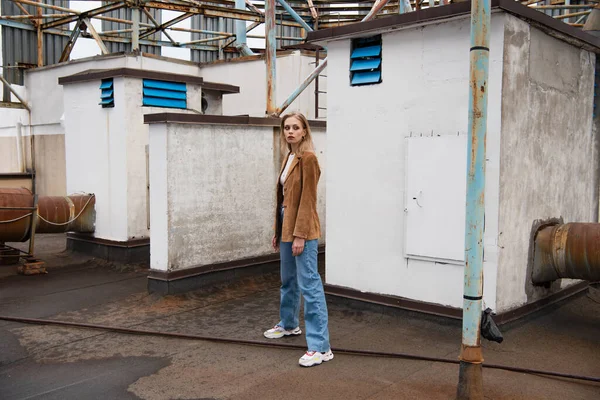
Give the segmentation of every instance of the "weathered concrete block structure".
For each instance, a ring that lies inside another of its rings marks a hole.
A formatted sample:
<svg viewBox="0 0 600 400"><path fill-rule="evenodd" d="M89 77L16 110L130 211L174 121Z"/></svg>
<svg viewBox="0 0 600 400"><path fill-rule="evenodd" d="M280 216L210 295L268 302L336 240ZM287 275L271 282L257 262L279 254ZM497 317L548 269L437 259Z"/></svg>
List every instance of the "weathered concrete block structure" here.
<svg viewBox="0 0 600 400"><path fill-rule="evenodd" d="M469 3L462 3L309 33L309 40L327 46L329 68L327 156L327 291L332 294L460 317L463 289L464 239L469 63ZM528 269L532 227L535 221L562 217L565 222L598 222L598 134L593 114L596 55L600 47L599 39L512 1L494 0L492 6L489 82L485 90L489 90L485 206L484 303L499 312L503 321L581 289L576 282L565 280L549 288L533 287Z"/></svg>
<svg viewBox="0 0 600 400"><path fill-rule="evenodd" d="M151 270L149 278L149 290L161 293L175 293L197 288L218 280L229 279L258 270L277 270L279 257L271 247L275 205L274 189L283 158L280 138L278 118L256 118L244 116L210 116L162 113L145 115L145 121L150 125L150 184ZM319 187L318 210L322 220L323 244L325 233L325 122L311 121L312 133L322 171Z"/></svg>

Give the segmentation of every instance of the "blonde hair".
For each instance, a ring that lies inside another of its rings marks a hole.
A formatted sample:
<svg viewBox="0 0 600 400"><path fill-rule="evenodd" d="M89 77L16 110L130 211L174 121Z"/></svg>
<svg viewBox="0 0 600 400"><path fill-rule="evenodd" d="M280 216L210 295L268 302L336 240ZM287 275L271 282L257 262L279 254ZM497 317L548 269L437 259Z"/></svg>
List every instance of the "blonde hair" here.
<svg viewBox="0 0 600 400"><path fill-rule="evenodd" d="M281 149L287 148L288 151L291 151L291 146L285 139L285 135L284 130L285 122L288 118L293 117L297 118L301 122L303 129L305 129L306 133L303 140L300 143L298 147L298 156L301 157L305 151L315 152L315 149L312 137L310 126L306 117L302 113L296 112L292 112L285 115L281 118L280 131L280 139L282 144Z"/></svg>

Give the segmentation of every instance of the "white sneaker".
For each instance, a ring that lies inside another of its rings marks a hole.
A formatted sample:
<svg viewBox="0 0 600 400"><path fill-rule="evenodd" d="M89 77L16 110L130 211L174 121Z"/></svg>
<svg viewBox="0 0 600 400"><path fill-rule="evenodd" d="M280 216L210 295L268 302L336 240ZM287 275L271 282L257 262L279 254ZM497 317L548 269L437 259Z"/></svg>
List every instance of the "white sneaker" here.
<svg viewBox="0 0 600 400"><path fill-rule="evenodd" d="M299 365L305 367L309 367L323 363L321 362L326 362L332 360L334 356L331 350L323 353L315 351L307 351L299 360Z"/></svg>
<svg viewBox="0 0 600 400"><path fill-rule="evenodd" d="M267 338L271 339L280 338L286 336L295 335L299 335L302 333L301 328L297 327L291 330L287 330L283 328L283 327L279 325L275 325L274 327L264 332L264 336Z"/></svg>

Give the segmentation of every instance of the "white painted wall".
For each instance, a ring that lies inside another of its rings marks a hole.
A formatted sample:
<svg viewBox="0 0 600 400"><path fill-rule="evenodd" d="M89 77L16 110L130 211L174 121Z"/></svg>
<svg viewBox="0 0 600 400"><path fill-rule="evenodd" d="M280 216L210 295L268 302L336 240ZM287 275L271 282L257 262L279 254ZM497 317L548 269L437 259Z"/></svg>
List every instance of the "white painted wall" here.
<svg viewBox="0 0 600 400"><path fill-rule="evenodd" d="M26 109L3 108L0 107L0 137L16 137L16 124L20 123L26 126L28 125L28 113ZM23 128L22 135L28 134L28 129Z"/></svg>
<svg viewBox="0 0 600 400"><path fill-rule="evenodd" d="M125 67L126 57L119 56L117 57L111 57L91 59L81 61L45 67L29 70L25 75L25 86L27 89L27 99L32 109L32 123L34 126L34 135L36 130L41 133L40 129L47 131L49 126L52 125L54 134L64 134L64 130L60 128L60 121L64 111L63 96L63 86L58 84L58 78L67 76L91 69L104 69Z"/></svg>
<svg viewBox="0 0 600 400"><path fill-rule="evenodd" d="M126 129L125 124L127 109L119 105L125 102L125 78L114 78L116 108L102 108L98 105L100 92L98 82L86 82L68 85L64 87L66 168L67 192L72 193L81 191L96 194L96 237L123 242L128 239L127 225L128 219L127 208L127 162Z"/></svg>
<svg viewBox="0 0 600 400"><path fill-rule="evenodd" d="M236 85L240 87L240 93L225 96L223 102L223 115L234 115L247 114L253 116L264 117L266 109L266 67L264 59L257 60L237 61L202 65L200 74L205 80ZM276 105L280 106L314 69L315 58L304 55L298 50L291 54L278 56L276 60ZM314 81L291 105L287 111L300 111L310 119L314 119L315 115L314 104ZM321 77L320 82L321 90L326 90L328 78ZM325 106L327 98L325 94L321 94L319 101ZM326 116L325 111L321 112L320 117ZM327 69L322 73L327 76Z"/></svg>
<svg viewBox="0 0 600 400"><path fill-rule="evenodd" d="M176 270L263 255L272 253L271 243L275 203L275 183L280 166L278 133L271 127L237 126L231 125L153 124L150 129L151 230L151 268L159 270ZM314 134L323 174L319 186L319 213L325 230L324 206L325 160L323 147L325 132L315 128Z"/></svg>
<svg viewBox="0 0 600 400"><path fill-rule="evenodd" d="M167 270L169 263L169 232L168 175L168 159L167 124L153 124L149 126L149 174L151 187L150 194L150 224L152 228L152 233L150 243L150 268L158 270Z"/></svg>
<svg viewBox="0 0 600 400"><path fill-rule="evenodd" d="M143 120L145 114L169 111L174 110L155 107L142 107L142 79L117 77L113 79L115 94L115 108L103 108L99 105L100 81L94 81L69 84L64 86L66 136L65 141L67 165L67 191L71 193L81 191L97 194L96 230L95 237L119 241L149 237L148 220L146 149L148 142L148 127ZM188 85L188 107L200 109L201 88L196 85Z"/></svg>
<svg viewBox="0 0 600 400"><path fill-rule="evenodd" d="M462 308L463 266L405 258L404 252L405 234L406 182L406 138L412 135L454 135L467 133L469 50L469 18L464 18L421 27L409 28L383 34L382 84L351 88L349 81L350 39L328 42L328 75L327 186L327 260L326 283L364 291L401 296L411 299ZM502 78L502 53L504 34L504 14L494 14L492 18L491 35L487 149L485 258L484 263L485 289L484 301L489 307L495 308L496 296L500 118L500 105ZM439 174L448 173L441 167Z"/></svg>
<svg viewBox="0 0 600 400"><path fill-rule="evenodd" d="M199 76L199 69L195 64L175 61L166 59L127 55L117 55L86 59L29 70L25 76L25 86L27 90L26 98L32 108L32 125L59 125L64 109L62 100L63 92L63 86L58 84L58 78L75 74L83 71L95 69L130 68L168 72L172 73ZM55 134L64 134L63 130L56 128Z"/></svg>

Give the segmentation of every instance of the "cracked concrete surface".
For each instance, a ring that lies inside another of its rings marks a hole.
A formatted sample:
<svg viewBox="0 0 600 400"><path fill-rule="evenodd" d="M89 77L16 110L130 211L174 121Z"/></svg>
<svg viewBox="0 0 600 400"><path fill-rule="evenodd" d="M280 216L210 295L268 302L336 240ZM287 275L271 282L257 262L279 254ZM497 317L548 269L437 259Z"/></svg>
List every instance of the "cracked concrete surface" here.
<svg viewBox="0 0 600 400"><path fill-rule="evenodd" d="M279 399L453 399L459 372L456 365L410 360L337 354L334 360L315 368L303 369L296 364L303 351L152 336L130 335L91 329L22 324L0 320L0 399ZM264 340L261 332L276 322L278 313L278 276L274 274L254 277L178 296L154 297L145 292L146 272L137 268L110 265L84 260L82 264L67 269L51 268L48 275L27 279L9 274L0 280L0 314L32 317L249 340ZM485 362L600 377L600 304L586 295L581 295L502 328L506 340L501 344L484 342ZM331 339L333 347L396 352L456 359L459 350L461 327L457 321L329 297ZM485 393L487 399L600 399L600 384L488 369L484 369ZM283 339L287 343L305 345L303 336Z"/></svg>

